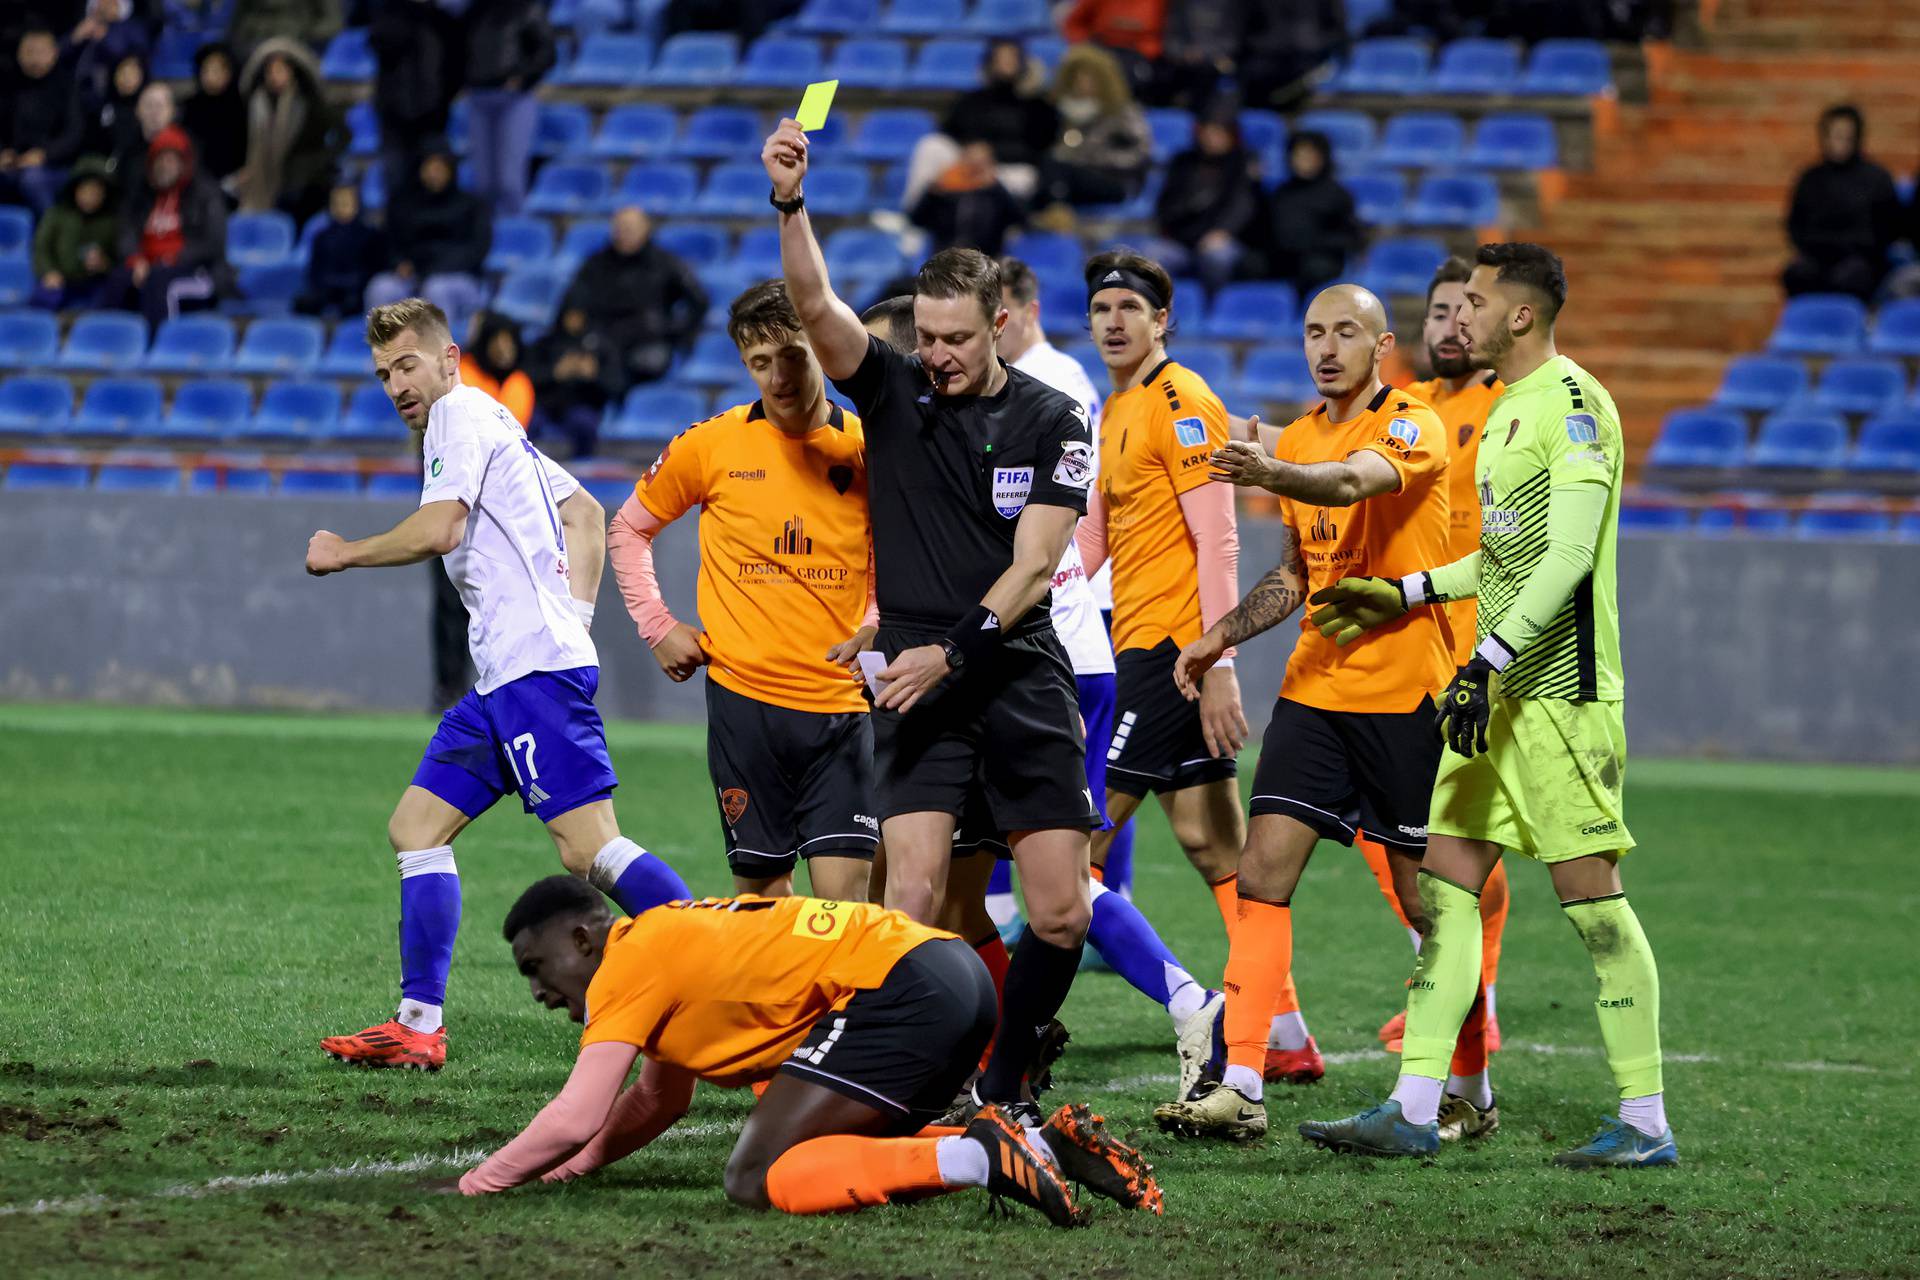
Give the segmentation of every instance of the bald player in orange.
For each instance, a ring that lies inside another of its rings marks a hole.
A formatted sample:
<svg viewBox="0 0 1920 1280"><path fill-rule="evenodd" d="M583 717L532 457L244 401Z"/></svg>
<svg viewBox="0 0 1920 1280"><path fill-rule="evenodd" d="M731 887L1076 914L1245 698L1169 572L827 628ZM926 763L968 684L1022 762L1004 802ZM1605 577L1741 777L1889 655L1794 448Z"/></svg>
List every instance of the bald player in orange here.
<svg viewBox="0 0 1920 1280"><path fill-rule="evenodd" d="M579 1056L563 1090L519 1136L459 1180L468 1196L501 1192L534 1180L564 1183L625 1157L660 1136L688 1110L697 1079L728 1088L764 1085L724 1171L725 1192L740 1207L800 1214L838 1213L977 1186L1033 1208L1061 1227L1083 1221L1070 1181L1126 1205L1162 1212L1163 1198L1144 1159L1112 1137L1084 1105L1062 1106L1043 1126L1027 1129L991 1103L964 1129L926 1130L947 1106L993 1032L998 1011L986 970L961 940L876 905L754 896L676 902L616 921L597 892L574 877L554 876L531 885L509 912L503 930L535 1001L584 1023ZM633 1085L621 1089L637 1058L645 1061Z"/></svg>
<svg viewBox="0 0 1920 1280"><path fill-rule="evenodd" d="M1222 1080L1155 1109L1156 1122L1174 1133L1253 1142L1267 1131L1261 1079L1271 1022L1292 962L1291 896L1319 839L1350 843L1362 826L1386 842L1402 903L1420 920L1414 877L1425 851L1427 811L1442 746L1433 728L1433 696L1451 680L1453 642L1444 614L1428 609L1419 625L1369 632L1372 649L1341 648L1304 621L1266 734L1254 783L1247 840L1238 865L1239 918L1232 934L1225 980L1227 1064ZM1212 456L1212 476L1221 482L1261 487L1279 496L1284 526L1281 560L1233 611L1182 650L1174 675L1188 698L1220 654L1289 618L1312 592L1359 573L1387 573L1449 550L1448 450L1439 418L1427 404L1382 382L1379 368L1395 344L1381 301L1357 285L1333 285L1312 300L1303 323L1304 352L1324 402L1280 433L1274 457L1252 444L1232 441Z"/></svg>

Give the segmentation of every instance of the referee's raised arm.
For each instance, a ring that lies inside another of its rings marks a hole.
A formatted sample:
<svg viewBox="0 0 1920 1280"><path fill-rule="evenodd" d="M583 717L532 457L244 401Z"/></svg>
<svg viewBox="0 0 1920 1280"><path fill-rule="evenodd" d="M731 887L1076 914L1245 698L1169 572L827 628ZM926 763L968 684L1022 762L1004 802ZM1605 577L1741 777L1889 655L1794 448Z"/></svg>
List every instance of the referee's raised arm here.
<svg viewBox="0 0 1920 1280"><path fill-rule="evenodd" d="M805 211L802 185L808 166L809 141L795 119L784 118L763 147L762 159L772 183L770 202L779 211L782 264L787 290L823 372L832 380L853 376L866 356L869 336L855 312L832 291L822 254Z"/></svg>

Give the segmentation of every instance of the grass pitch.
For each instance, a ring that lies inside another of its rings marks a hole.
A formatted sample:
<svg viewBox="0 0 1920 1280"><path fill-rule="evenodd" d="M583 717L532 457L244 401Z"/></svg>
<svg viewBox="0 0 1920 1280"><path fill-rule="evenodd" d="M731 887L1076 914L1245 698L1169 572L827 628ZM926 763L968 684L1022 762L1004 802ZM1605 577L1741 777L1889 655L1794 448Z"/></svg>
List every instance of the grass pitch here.
<svg viewBox="0 0 1920 1280"><path fill-rule="evenodd" d="M1888 1276L1920 1274L1920 1158L1915 1157L1916 891L1909 873L1920 774L1641 761L1631 771L1629 889L1661 962L1669 1105L1685 1164L1632 1176L1557 1172L1547 1157L1588 1135L1611 1106L1585 958L1540 868L1518 860L1498 1002L1507 1049L1493 1063L1505 1128L1486 1143L1406 1165L1311 1151L1292 1134L1299 1119L1348 1113L1391 1087L1394 1066L1373 1040L1409 969L1408 944L1355 854L1325 845L1296 898L1298 983L1331 1072L1321 1086L1269 1092L1274 1138L1255 1150L1183 1144L1154 1132L1148 1114L1173 1080L1173 1039L1165 1014L1108 973L1084 974L1064 1013L1075 1042L1057 1072L1059 1097L1087 1099L1151 1153L1168 1193L1165 1219L1123 1213L1102 1201L1092 1230L1056 1233L1033 1216L991 1222L979 1193L830 1220L748 1215L727 1205L719 1175L749 1098L703 1087L680 1131L584 1183L472 1201L424 1189L512 1135L564 1080L576 1029L530 1003L497 931L517 890L557 866L545 834L509 801L459 841L467 911L450 992L451 1064L439 1075L355 1072L323 1058L314 1040L385 1017L396 995L395 875L383 823L431 728L423 717L333 719L1 706L0 1253L7 1274L491 1274L622 1270L649 1275L1181 1277L1339 1275L1625 1276ZM612 729L623 827L706 891L727 886L697 727L622 724ZM1142 822L1136 897L1196 974L1217 982L1225 943L1211 903L1155 813Z"/></svg>

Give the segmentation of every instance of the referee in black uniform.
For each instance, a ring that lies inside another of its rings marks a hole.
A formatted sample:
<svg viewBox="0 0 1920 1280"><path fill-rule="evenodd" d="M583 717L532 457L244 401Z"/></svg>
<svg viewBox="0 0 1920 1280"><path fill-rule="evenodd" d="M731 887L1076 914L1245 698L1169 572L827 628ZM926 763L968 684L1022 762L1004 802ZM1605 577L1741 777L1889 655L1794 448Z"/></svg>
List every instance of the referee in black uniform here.
<svg viewBox="0 0 1920 1280"><path fill-rule="evenodd" d="M1051 1021L1071 987L1090 918L1087 834L1102 821L1084 780L1084 743L1072 670L1049 619L1049 582L1085 509L1094 463L1090 420L1075 401L1000 361L995 341L1006 320L997 263L975 250L944 250L921 267L915 286L916 357L870 336L853 310L833 293L802 199L809 141L790 118L768 140L762 153L779 217L787 289L822 368L859 409L865 429L880 627L874 645L888 659L874 713L876 790L888 865L885 905L930 923L938 912L958 819L973 796L1007 838L1023 884L1029 923L1008 970L1000 1035L976 1092L982 1102L1017 1103L1040 1029Z"/></svg>

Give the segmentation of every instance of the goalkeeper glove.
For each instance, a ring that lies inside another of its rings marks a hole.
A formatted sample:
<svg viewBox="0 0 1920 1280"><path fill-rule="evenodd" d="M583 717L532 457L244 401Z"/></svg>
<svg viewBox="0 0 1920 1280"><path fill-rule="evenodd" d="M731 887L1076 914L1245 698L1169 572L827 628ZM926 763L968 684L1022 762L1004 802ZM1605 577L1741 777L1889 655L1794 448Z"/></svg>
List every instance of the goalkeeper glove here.
<svg viewBox="0 0 1920 1280"><path fill-rule="evenodd" d="M1310 597L1310 603L1324 606L1311 614L1310 619L1324 637L1334 639L1337 645L1346 646L1365 632L1400 618L1408 611L1407 593L1401 579L1370 576L1341 578L1336 584L1321 589Z"/></svg>
<svg viewBox="0 0 1920 1280"><path fill-rule="evenodd" d="M1464 757L1471 758L1477 750L1484 753L1488 748L1487 731L1490 718L1491 690L1495 668L1487 658L1477 654L1460 668L1441 696L1436 723L1445 744Z"/></svg>

